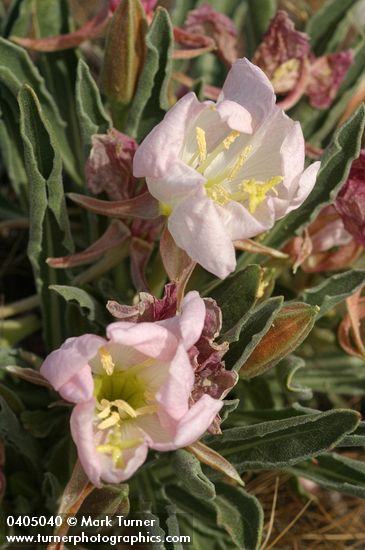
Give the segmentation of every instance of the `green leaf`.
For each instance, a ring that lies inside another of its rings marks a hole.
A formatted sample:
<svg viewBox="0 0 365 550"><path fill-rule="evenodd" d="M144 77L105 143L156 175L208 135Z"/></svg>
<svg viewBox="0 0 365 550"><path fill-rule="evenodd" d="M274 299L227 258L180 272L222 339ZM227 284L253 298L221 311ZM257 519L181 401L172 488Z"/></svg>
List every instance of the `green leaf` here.
<svg viewBox="0 0 365 550"><path fill-rule="evenodd" d="M209 292L209 296L216 300L221 309L223 318L221 334L221 339L227 341L234 341L238 339L242 324L244 323L246 316L252 309L256 302L262 275L262 271L259 265L251 265L227 278L216 286Z"/></svg>
<svg viewBox="0 0 365 550"><path fill-rule="evenodd" d="M277 10L277 2L274 0L248 0L247 3L248 7L245 20L246 25L245 32L246 30L245 36L247 52L247 56L251 58L262 39L263 35L267 28L271 19L275 14Z"/></svg>
<svg viewBox="0 0 365 550"><path fill-rule="evenodd" d="M296 373L296 377L297 383L304 385L310 388L315 392L331 394L350 395L358 396L365 395L365 374L364 363L360 359L336 353L328 356L324 356L318 355L310 359L306 359L306 368Z"/></svg>
<svg viewBox="0 0 365 550"><path fill-rule="evenodd" d="M354 431L359 422L359 414L351 410L338 409L330 411L302 415L280 420L269 421L249 426L244 426L226 430L221 436L210 436L205 438L204 442L230 461L240 471L288 467L307 458L314 457L334 447L342 440L344 436Z"/></svg>
<svg viewBox="0 0 365 550"><path fill-rule="evenodd" d="M46 89L44 81L37 69L24 49L0 37L0 82L2 86L5 86L16 98L23 84L27 84L34 89L38 97L44 113L44 123L47 127L48 131L52 131L66 169L74 181L81 184L81 180L75 162L74 156L66 137L66 132L65 123L60 116L58 109L49 91Z"/></svg>
<svg viewBox="0 0 365 550"><path fill-rule="evenodd" d="M23 149L21 139L19 135L18 110L16 99L4 86L0 92L0 147L2 160L4 164L13 189L24 212L28 211L28 198L27 179L23 159Z"/></svg>
<svg viewBox="0 0 365 550"><path fill-rule="evenodd" d="M41 297L44 332L46 344L49 350L54 349L64 340L65 334L63 325L64 315L59 298L48 290L49 285L67 281L65 274L48 267L45 261L48 256L58 256L65 255L72 251L72 240L67 215L62 180L62 163L58 149L53 140L53 135L49 134L44 123L43 111L34 92L30 87L26 86L19 91L19 103L21 119L21 133L24 144L24 154L30 189L30 230L28 248L28 256L33 268L37 290Z"/></svg>
<svg viewBox="0 0 365 550"><path fill-rule="evenodd" d="M302 385L295 381L295 376L298 370L305 368L305 362L302 358L294 356L290 356L285 358L277 365L276 370L276 374L282 387L289 393L295 393L299 394L299 399L311 399L313 396L313 392L309 387Z"/></svg>
<svg viewBox="0 0 365 550"><path fill-rule="evenodd" d="M110 320L110 316L105 308L91 295L83 289L71 286L61 285L52 285L48 288L56 292L68 302L76 302L82 314L87 316L90 321L98 323L100 325L105 326Z"/></svg>
<svg viewBox="0 0 365 550"><path fill-rule="evenodd" d="M365 422L360 422L359 426L357 428L352 434L347 436L343 438L339 445L341 447L365 447Z"/></svg>
<svg viewBox="0 0 365 550"><path fill-rule="evenodd" d="M332 490L362 498L365 498L365 466L363 462L345 457L335 453L331 454L326 454L318 457L315 464L310 462L298 465L288 471L294 474L309 479L327 489Z"/></svg>
<svg viewBox="0 0 365 550"><path fill-rule="evenodd" d="M181 481L182 485L192 494L201 499L208 500L215 498L215 490L214 485L203 472L199 460L189 452L185 451L183 448L175 452L172 456L172 466L176 473L177 478Z"/></svg>
<svg viewBox="0 0 365 550"><path fill-rule="evenodd" d="M275 248L279 248L292 237L295 233L300 234L304 227L316 218L321 208L334 200L338 191L348 176L352 161L358 157L361 145L361 140L365 124L365 106L361 105L357 110L336 132L331 143L322 157L321 166L314 189L300 208L292 212L276 224L262 244Z"/></svg>
<svg viewBox="0 0 365 550"><path fill-rule="evenodd" d="M17 417L7 404L4 398L0 396L0 436L3 441L4 439L5 444L11 446L18 453L33 465L35 471L39 471L39 462L40 458L38 449L33 439L22 427Z"/></svg>
<svg viewBox="0 0 365 550"><path fill-rule="evenodd" d="M255 497L248 494L240 487L236 487L222 483L216 483L217 496L215 502L217 510L217 522L219 526L224 528L228 532L238 548L248 550L257 550L261 542L263 527L264 514L259 502Z"/></svg>
<svg viewBox="0 0 365 550"><path fill-rule="evenodd" d="M318 53L322 52L321 45L329 40L325 38L330 37L333 32L333 30L336 25L356 2L358 0L332 0L325 2L322 8L317 11L309 20L305 31L310 35L311 41L311 47Z"/></svg>
<svg viewBox="0 0 365 550"><path fill-rule="evenodd" d="M250 356L263 337L268 331L281 308L283 303L283 297L276 297L268 300L258 306L245 320L241 326L241 332L238 341L231 344L229 350L225 355L225 361L228 367L238 372L242 366Z"/></svg>
<svg viewBox="0 0 365 550"><path fill-rule="evenodd" d="M365 270L348 270L346 272L334 275L325 280L316 287L305 290L300 296L302 300L311 305L320 307L317 318L321 317L364 285L365 279Z"/></svg>
<svg viewBox="0 0 365 550"><path fill-rule="evenodd" d="M137 89L128 116L126 128L124 130L128 135L135 137L140 141L163 117L169 106L167 94L172 67L171 54L173 46L173 33L172 26L168 12L162 8L157 8L154 18L146 38L147 53L144 65L138 83Z"/></svg>
<svg viewBox="0 0 365 550"><path fill-rule="evenodd" d="M85 146L91 145L91 137L95 134L105 134L111 126L111 121L103 106L99 90L94 80L86 63L80 59L77 71L76 98L77 112L82 133L83 141Z"/></svg>

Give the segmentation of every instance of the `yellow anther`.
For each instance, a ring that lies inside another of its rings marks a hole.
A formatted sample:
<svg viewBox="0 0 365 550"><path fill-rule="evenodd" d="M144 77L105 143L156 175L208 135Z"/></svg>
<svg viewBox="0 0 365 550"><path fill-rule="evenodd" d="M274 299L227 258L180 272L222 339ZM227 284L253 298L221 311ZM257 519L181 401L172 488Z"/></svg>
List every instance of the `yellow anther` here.
<svg viewBox="0 0 365 550"><path fill-rule="evenodd" d="M114 370L115 365L112 359L112 357L108 350L104 347L100 347L98 351L99 353L103 369L105 370L108 375L112 375Z"/></svg>
<svg viewBox="0 0 365 550"><path fill-rule="evenodd" d="M279 176L276 176L269 179L264 182L260 182L255 179L246 180L241 183L241 189L248 194L249 205L249 209L251 213L255 213L259 205L263 202L266 197L267 193L272 190L277 194L275 187L283 181L283 177Z"/></svg>
<svg viewBox="0 0 365 550"><path fill-rule="evenodd" d="M222 206L226 204L232 200L232 196L229 192L222 184L217 183L209 187L209 184L206 185L206 191L209 197L213 200L218 204Z"/></svg>
<svg viewBox="0 0 365 550"><path fill-rule="evenodd" d="M235 130L234 130L230 132L230 133L223 141L223 145L226 150L228 150L231 144L238 138L240 134L241 133Z"/></svg>
<svg viewBox="0 0 365 550"><path fill-rule="evenodd" d="M196 139L198 147L199 153L199 159L200 163L204 162L206 160L207 156L207 147L205 135L205 131L201 128L200 127L196 127Z"/></svg>
<svg viewBox="0 0 365 550"><path fill-rule="evenodd" d="M151 414L157 411L158 409L156 405L145 405L147 406L140 407L140 408L136 410L136 416L141 416L147 414Z"/></svg>
<svg viewBox="0 0 365 550"><path fill-rule="evenodd" d="M250 146L246 146L240 154L238 159L237 160L228 176L228 180L233 180L237 175L239 171L246 161L252 150L252 145L248 145Z"/></svg>
<svg viewBox="0 0 365 550"><path fill-rule="evenodd" d="M120 415L124 413L133 418L137 418L137 413L135 409L128 404L125 400L119 399L114 401L113 400L112 404L117 407Z"/></svg>
<svg viewBox="0 0 365 550"><path fill-rule="evenodd" d="M119 423L120 419L120 416L118 412L112 412L112 413L96 427L100 430L102 430L107 429Z"/></svg>

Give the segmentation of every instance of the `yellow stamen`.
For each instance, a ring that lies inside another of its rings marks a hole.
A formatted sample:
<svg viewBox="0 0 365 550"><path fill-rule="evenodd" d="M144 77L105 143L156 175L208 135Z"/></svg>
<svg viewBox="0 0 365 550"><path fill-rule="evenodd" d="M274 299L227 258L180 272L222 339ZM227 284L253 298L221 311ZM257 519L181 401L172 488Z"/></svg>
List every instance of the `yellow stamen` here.
<svg viewBox="0 0 365 550"><path fill-rule="evenodd" d="M147 414L151 414L157 411L158 409L156 405L147 405L145 406L140 408L136 410L136 416L141 416Z"/></svg>
<svg viewBox="0 0 365 550"><path fill-rule="evenodd" d="M111 455L112 460L114 465L119 468L123 468L125 464L123 457L123 451L128 449L133 448L143 443L143 438L138 438L126 440L122 440L121 435L117 430L114 430L109 436L106 444L102 444L96 447L97 451L102 453Z"/></svg>
<svg viewBox="0 0 365 550"><path fill-rule="evenodd" d="M115 365L112 359L112 357L108 350L104 347L100 347L98 351L99 353L103 369L105 370L108 375L112 375L114 370Z"/></svg>
<svg viewBox="0 0 365 550"><path fill-rule="evenodd" d="M231 195L227 189L221 184L217 183L213 185L209 186L209 184L206 185L206 191L209 197L217 203L222 206L226 204L232 200Z"/></svg>
<svg viewBox="0 0 365 550"><path fill-rule="evenodd" d="M135 410L125 401L121 399L119 399L112 402L112 404L116 406L118 409L120 416L124 413L133 418L137 418L137 414Z"/></svg>
<svg viewBox="0 0 365 550"><path fill-rule="evenodd" d="M240 154L238 160L237 160L228 176L228 180L233 180L237 175L239 171L242 167L246 161L252 150L252 145L248 145L250 146L245 147L241 153Z"/></svg>
<svg viewBox="0 0 365 550"><path fill-rule="evenodd" d="M205 148L205 156L206 157L202 158L201 152L199 147L200 160L200 164L197 169L202 175L205 170L217 156L226 150L228 150L232 143L239 137L240 133L237 131L233 130L223 139L215 149L208 154ZM204 144L205 142L205 133L204 131L199 128L196 129L198 135L198 130L204 132ZM199 141L197 145L199 146ZM193 160L195 157L193 155ZM197 139L198 142L198 136Z"/></svg>
<svg viewBox="0 0 365 550"><path fill-rule="evenodd" d="M240 186L243 191L248 194L249 205L249 209L251 213L255 213L259 205L263 202L266 197L267 193L272 190L277 194L277 190L273 188L283 181L283 177L279 176L276 176L271 178L264 182L259 182L255 179L246 180L242 182Z"/></svg>
<svg viewBox="0 0 365 550"><path fill-rule="evenodd" d="M117 412L112 412L112 413L96 427L100 430L102 430L107 429L119 423L120 417L119 413Z"/></svg>
<svg viewBox="0 0 365 550"><path fill-rule="evenodd" d="M205 135L205 131L201 128L200 127L196 127L196 139L199 151L199 159L200 163L204 162L206 160L207 156L207 147Z"/></svg>

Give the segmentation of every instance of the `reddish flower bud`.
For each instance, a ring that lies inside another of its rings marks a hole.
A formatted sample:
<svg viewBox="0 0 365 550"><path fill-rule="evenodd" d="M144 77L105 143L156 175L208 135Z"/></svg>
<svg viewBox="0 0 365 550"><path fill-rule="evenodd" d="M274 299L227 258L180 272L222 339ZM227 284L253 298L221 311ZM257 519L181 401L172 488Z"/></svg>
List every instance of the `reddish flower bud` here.
<svg viewBox="0 0 365 550"><path fill-rule="evenodd" d="M298 302L299 303L289 303L285 305L276 317L272 326L261 340L240 371L241 378L250 379L262 374L274 366L298 347L308 335L312 328L319 309L317 306L311 306L307 304Z"/></svg>

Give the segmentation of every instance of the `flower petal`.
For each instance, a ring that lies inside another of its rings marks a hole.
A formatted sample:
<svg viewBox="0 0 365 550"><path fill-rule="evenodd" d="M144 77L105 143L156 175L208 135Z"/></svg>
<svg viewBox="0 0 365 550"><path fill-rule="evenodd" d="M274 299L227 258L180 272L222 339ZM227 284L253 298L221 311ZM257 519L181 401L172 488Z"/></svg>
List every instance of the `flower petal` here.
<svg viewBox="0 0 365 550"><path fill-rule="evenodd" d="M235 269L236 263L234 247L228 232L223 224L218 211L213 201L207 197L203 188L199 190L177 206L169 218L168 227L177 245L187 252L189 256L203 267L220 278L224 278Z"/></svg>
<svg viewBox="0 0 365 550"><path fill-rule="evenodd" d="M175 334L177 338L182 338L186 350L189 350L197 341L200 337L204 326L206 311L204 300L202 299L197 291L191 291L184 297L180 315L176 315L165 320L159 321L159 324L167 328Z"/></svg>
<svg viewBox="0 0 365 550"><path fill-rule="evenodd" d="M150 448L161 451L166 451L173 450L187 446L199 439L207 430L222 407L223 401L211 398L209 395L205 394L189 410L178 423L171 429L170 433L162 427L157 415L147 415L138 420L139 426L146 434Z"/></svg>
<svg viewBox="0 0 365 550"><path fill-rule="evenodd" d="M165 427L171 426L171 419L179 420L187 413L189 406L189 399L194 382L194 372L190 362L189 357L184 347L180 344L173 359L168 366L164 365L160 368L168 368L168 375L164 384L158 390L155 397L160 406L158 413L159 418Z"/></svg>
<svg viewBox="0 0 365 550"><path fill-rule="evenodd" d="M136 324L121 321L110 324L107 328L107 337L114 342L128 346L133 348L149 357L165 361L170 361L175 354L178 342L176 336L164 327L157 323L152 323L144 322Z"/></svg>
<svg viewBox="0 0 365 550"><path fill-rule="evenodd" d="M65 388L65 384L72 380L72 388L69 395L74 395L75 386L78 386L78 393L85 395L92 393L92 386L90 386L90 378L85 378L85 384L84 389L81 393L81 388L84 378L76 379L75 376L85 372L83 369L87 366L89 362L97 353L98 349L106 343L106 339L90 334L86 334L79 337L71 338L67 339L61 347L50 354L45 360L41 368L41 373L52 385L58 391L62 386L65 396L69 391Z"/></svg>
<svg viewBox="0 0 365 550"><path fill-rule="evenodd" d="M291 200L286 211L286 214L299 207L305 200L311 192L316 182L317 175L320 168L320 162L318 161L310 165L302 174L299 179L297 186L297 191L295 195Z"/></svg>
<svg viewBox="0 0 365 550"><path fill-rule="evenodd" d="M271 112L275 104L275 96L272 85L263 71L246 59L239 59L233 65L229 72L218 100L218 103L224 100L230 100L238 103L246 109L253 117L256 124L260 124Z"/></svg>
<svg viewBox="0 0 365 550"><path fill-rule="evenodd" d="M228 100L223 100L217 104L216 108L222 120L227 123L230 128L237 131L248 134L252 134L254 124L252 116L250 112L244 107L234 101Z"/></svg>
<svg viewBox="0 0 365 550"><path fill-rule="evenodd" d="M162 122L157 125L144 140L135 153L133 165L133 172L135 177L148 177L159 178L170 172L172 166L177 160L182 147L187 129L191 122L207 106L203 103L200 103L193 92L187 94L176 103L165 116Z"/></svg>
<svg viewBox="0 0 365 550"><path fill-rule="evenodd" d="M60 387L58 391L62 398L70 402L77 403L87 401L93 397L94 384L90 366L86 364L81 370L70 379L67 383Z"/></svg>
<svg viewBox="0 0 365 550"><path fill-rule="evenodd" d="M123 451L123 458L126 464L123 469L119 469L114 466L110 456L100 452L96 448L101 440L102 432L95 433L94 421L95 407L95 401L93 399L87 402L78 404L74 409L71 416L71 431L73 439L77 447L79 459L87 475L92 483L99 488L102 486L102 480L111 483L119 483L131 477L133 474L145 460L147 455L148 449L146 440L139 446ZM121 429L121 438L125 440L140 438L144 436L136 425L128 425L131 423L124 423Z"/></svg>

